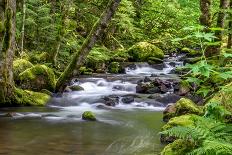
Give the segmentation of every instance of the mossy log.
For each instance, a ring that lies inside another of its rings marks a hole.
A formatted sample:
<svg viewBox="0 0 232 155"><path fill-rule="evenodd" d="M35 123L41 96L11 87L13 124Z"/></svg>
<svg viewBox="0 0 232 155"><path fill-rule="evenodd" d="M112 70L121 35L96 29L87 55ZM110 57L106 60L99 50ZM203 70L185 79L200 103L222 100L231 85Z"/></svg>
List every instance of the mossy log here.
<svg viewBox="0 0 232 155"><path fill-rule="evenodd" d="M63 91L70 80L71 78L79 74L79 68L82 66L86 59L89 53L98 39L99 39L104 30L107 26L115 13L121 1L122 0L110 0L108 5L98 21L96 22L87 38L86 39L83 44L79 51L76 51L76 53L73 57L70 63L63 73L59 78L56 84L56 92L61 92Z"/></svg>

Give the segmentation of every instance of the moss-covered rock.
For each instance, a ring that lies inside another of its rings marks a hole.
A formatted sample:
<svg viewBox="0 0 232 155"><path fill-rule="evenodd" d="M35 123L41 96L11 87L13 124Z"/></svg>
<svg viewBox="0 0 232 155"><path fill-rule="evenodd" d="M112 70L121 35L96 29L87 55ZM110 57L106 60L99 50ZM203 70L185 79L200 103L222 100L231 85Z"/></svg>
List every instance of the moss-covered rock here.
<svg viewBox="0 0 232 155"><path fill-rule="evenodd" d="M78 85L74 85L67 87L69 88L73 91L80 91L84 90L84 88Z"/></svg>
<svg viewBox="0 0 232 155"><path fill-rule="evenodd" d="M161 155L183 155L190 151L191 151L194 146L195 145L190 142L183 140L179 139L177 140L176 140L172 143L168 144L163 150L161 153Z"/></svg>
<svg viewBox="0 0 232 155"><path fill-rule="evenodd" d="M155 57L149 57L147 61L148 61L149 64L158 64L163 63L163 60Z"/></svg>
<svg viewBox="0 0 232 155"><path fill-rule="evenodd" d="M35 92L27 90L24 90L17 88L14 89L15 97L15 101L16 99L15 103L18 105L23 106L43 106L49 101L50 97L49 95L43 93Z"/></svg>
<svg viewBox="0 0 232 155"><path fill-rule="evenodd" d="M44 65L37 65L35 66L30 68L21 73L19 76L21 87L21 88L26 89L37 91L39 91L43 89L46 89L50 91L53 91L55 87L56 82L55 80L55 76L53 70L48 67Z"/></svg>
<svg viewBox="0 0 232 155"><path fill-rule="evenodd" d="M82 115L82 119L85 120L92 121L96 121L97 120L94 114L90 111L85 111Z"/></svg>
<svg viewBox="0 0 232 155"><path fill-rule="evenodd" d="M173 118L169 120L169 122L162 127L162 131L168 130L169 129L173 127L179 126L183 126L185 127L190 126L194 126L194 119L193 121L192 117L197 117L197 116L192 114L190 115L184 115L176 117ZM172 136L164 135L166 134L161 134L160 140L162 144L163 143L166 144L171 143L176 140L176 137Z"/></svg>
<svg viewBox="0 0 232 155"><path fill-rule="evenodd" d="M108 68L108 72L111 73L116 73L114 74L122 72L122 69L119 62L111 62Z"/></svg>
<svg viewBox="0 0 232 155"><path fill-rule="evenodd" d="M179 90L178 95L182 95L180 96L185 95L190 92L191 88L191 85L186 81L182 80L179 84Z"/></svg>
<svg viewBox="0 0 232 155"><path fill-rule="evenodd" d="M133 61L141 62L142 61L147 61L149 57L150 59L151 57L155 58L162 59L164 58L164 52L160 49L154 45L147 42L140 42L136 44L132 46L132 47L128 49L128 53L132 60Z"/></svg>
<svg viewBox="0 0 232 155"><path fill-rule="evenodd" d="M197 106L194 102L189 99L185 98L181 98L180 100L175 103L175 104L170 107L171 106L167 106L163 113L163 120L166 122L170 119L174 117L183 115L188 114L190 114L203 115L203 107Z"/></svg>
<svg viewBox="0 0 232 155"><path fill-rule="evenodd" d="M120 49L115 51L113 53L112 51L112 56L110 57L110 61L113 62L127 62L129 58L129 56L128 52L124 49Z"/></svg>
<svg viewBox="0 0 232 155"><path fill-rule="evenodd" d="M32 66L33 68L33 64L30 62L24 59L18 59L14 61L13 62L13 68L14 80L17 81L19 80L19 74L26 70L27 69L31 68Z"/></svg>
<svg viewBox="0 0 232 155"><path fill-rule="evenodd" d="M199 106L197 106L194 102L189 99L185 98L181 98L175 105L176 109L176 111L175 115L178 116L186 114L191 114L202 115L203 113L203 108Z"/></svg>
<svg viewBox="0 0 232 155"><path fill-rule="evenodd" d="M164 122L168 122L171 118L175 117L176 109L175 104L171 104L167 105L167 106L163 112L163 120Z"/></svg>
<svg viewBox="0 0 232 155"><path fill-rule="evenodd" d="M197 116L193 114L188 114L190 115L183 115L176 117L173 118L169 120L169 122L162 127L162 131L169 129L176 126L193 126L194 124L194 123L193 119L191 119L194 115L194 117L198 117Z"/></svg>
<svg viewBox="0 0 232 155"><path fill-rule="evenodd" d="M187 47L183 48L182 47L182 52L188 53L186 54L189 56L198 56L202 54L201 51L202 50L197 50L189 48L185 48Z"/></svg>

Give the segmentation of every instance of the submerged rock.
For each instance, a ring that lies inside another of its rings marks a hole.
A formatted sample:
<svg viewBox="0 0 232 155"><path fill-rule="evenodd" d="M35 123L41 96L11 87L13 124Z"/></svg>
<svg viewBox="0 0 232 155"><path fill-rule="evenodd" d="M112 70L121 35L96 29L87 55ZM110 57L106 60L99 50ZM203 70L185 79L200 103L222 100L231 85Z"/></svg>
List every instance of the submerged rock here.
<svg viewBox="0 0 232 155"><path fill-rule="evenodd" d="M115 95L111 95L103 98L104 100L104 104L108 106L117 106L115 105L119 104L119 97Z"/></svg>
<svg viewBox="0 0 232 155"><path fill-rule="evenodd" d="M82 119L85 120L92 121L96 121L97 120L94 114L90 111L85 111L82 115Z"/></svg>
<svg viewBox="0 0 232 155"><path fill-rule="evenodd" d="M124 96L121 100L122 102L126 104L130 104L130 103L134 102L135 98L134 100L134 96Z"/></svg>

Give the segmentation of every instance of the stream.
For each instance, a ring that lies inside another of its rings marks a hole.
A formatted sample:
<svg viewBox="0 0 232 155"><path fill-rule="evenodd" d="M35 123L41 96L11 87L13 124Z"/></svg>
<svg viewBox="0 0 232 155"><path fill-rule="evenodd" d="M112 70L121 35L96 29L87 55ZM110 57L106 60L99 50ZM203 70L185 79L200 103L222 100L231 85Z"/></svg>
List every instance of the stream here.
<svg viewBox="0 0 232 155"><path fill-rule="evenodd" d="M10 112L18 114L13 118L5 117L0 117L0 155L92 155L150 155L159 154L163 147L159 140L159 133L164 123L162 121L162 112L166 106L161 104L151 103L153 99L148 99L136 93L136 89L137 81L142 79L146 76L153 76L165 79L176 79L179 75L171 74L173 69L177 66L181 66L184 64L178 60L181 57L166 57L162 69L143 63L136 64L134 68L126 68L126 74L97 74L92 77L84 76L78 79L74 79L72 85L79 85L85 89L82 91L76 91L65 93L62 97L52 98L47 107L31 107L9 108L1 109L0 114L3 115ZM91 111L96 115L97 121L82 121L81 116L84 111ZM117 97L119 103L114 106L106 106L103 102L103 98L110 96ZM123 97L130 95L136 96L134 101L129 103L124 103ZM172 93L171 89L168 93Z"/></svg>

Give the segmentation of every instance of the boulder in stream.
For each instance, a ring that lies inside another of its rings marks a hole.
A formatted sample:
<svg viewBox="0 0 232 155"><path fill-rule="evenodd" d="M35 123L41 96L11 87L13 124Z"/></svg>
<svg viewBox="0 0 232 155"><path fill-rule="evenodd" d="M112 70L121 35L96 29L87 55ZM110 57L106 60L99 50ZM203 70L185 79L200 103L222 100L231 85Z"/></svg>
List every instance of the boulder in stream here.
<svg viewBox="0 0 232 155"><path fill-rule="evenodd" d="M97 120L94 114L95 113L93 113L90 111L85 111L82 115L82 119L85 120L92 121L96 121Z"/></svg>
<svg viewBox="0 0 232 155"><path fill-rule="evenodd" d="M116 95L109 95L111 96L107 96L103 98L104 100L104 104L108 106L117 106L115 105L119 104L119 97Z"/></svg>

